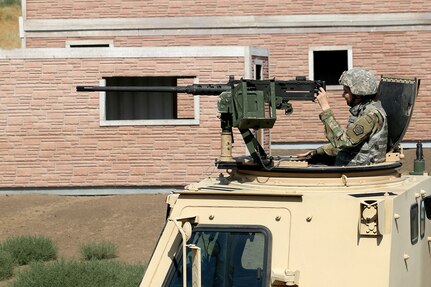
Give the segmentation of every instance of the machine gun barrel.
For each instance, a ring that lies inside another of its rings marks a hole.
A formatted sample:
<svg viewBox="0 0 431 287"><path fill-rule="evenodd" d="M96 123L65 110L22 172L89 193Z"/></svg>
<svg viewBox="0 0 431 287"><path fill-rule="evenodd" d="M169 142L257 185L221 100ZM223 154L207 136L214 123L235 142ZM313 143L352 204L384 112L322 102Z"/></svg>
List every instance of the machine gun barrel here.
<svg viewBox="0 0 431 287"><path fill-rule="evenodd" d="M185 93L195 95L220 95L222 92L231 90L232 86L227 84L194 84L187 86L180 86L176 87L170 86L77 86L76 89L79 92L95 92L99 91L124 92L162 92L181 93Z"/></svg>

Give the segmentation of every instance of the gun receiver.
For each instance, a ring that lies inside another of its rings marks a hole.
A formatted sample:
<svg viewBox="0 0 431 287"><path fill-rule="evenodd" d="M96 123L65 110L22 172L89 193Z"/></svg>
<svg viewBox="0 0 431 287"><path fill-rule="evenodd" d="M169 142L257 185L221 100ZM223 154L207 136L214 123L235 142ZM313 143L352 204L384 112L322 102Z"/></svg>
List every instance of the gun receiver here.
<svg viewBox="0 0 431 287"><path fill-rule="evenodd" d="M232 144L233 140L232 129L234 127L238 128L251 155L256 163L266 168L266 166L272 162L267 156L264 150L249 129L253 129L272 128L276 120L276 109L284 109L286 114L292 113L293 109L289 101L314 101L316 95L321 87L326 89L325 82L308 80L304 77L298 77L294 80L250 80L246 79L236 80L231 76L226 84L195 84L187 86L172 87L168 86L77 86L77 91L82 92L94 92L98 91L115 92L160 92L183 93L198 95L219 95L218 108L220 115L222 134L222 152L221 161L226 162L233 161L232 156Z"/></svg>

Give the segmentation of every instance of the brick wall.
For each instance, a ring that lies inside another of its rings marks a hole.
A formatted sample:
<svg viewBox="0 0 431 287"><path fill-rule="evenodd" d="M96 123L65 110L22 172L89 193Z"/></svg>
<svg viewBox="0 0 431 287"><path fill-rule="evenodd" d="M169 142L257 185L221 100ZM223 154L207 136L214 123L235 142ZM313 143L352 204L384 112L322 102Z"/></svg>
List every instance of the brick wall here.
<svg viewBox="0 0 431 287"><path fill-rule="evenodd" d="M194 118L194 105L193 96L185 94L177 94L177 115L178 119L189 119ZM179 86L183 86L192 85L193 83L193 79L178 79L177 85Z"/></svg>
<svg viewBox="0 0 431 287"><path fill-rule="evenodd" d="M431 74L427 71L431 70L431 31L413 32L367 32L345 33L281 34L246 35L224 35L174 36L142 37L119 37L115 39L115 46L157 46L161 45L172 46L176 44L196 46L205 45L250 45L264 47L270 49L270 60L269 65L270 77L275 77L279 79L292 79L298 75L308 75L308 52L310 47L348 45L352 47L353 61L353 66L370 68L377 76L384 75L391 75L417 77L422 80L419 97L416 103L414 114L408 131L404 139L409 141L422 140L431 140L431 132L429 128L431 121ZM317 104L294 102L294 114L285 117L283 111L279 112L279 120L271 132L272 142L285 142L324 141L322 125L318 119L319 108ZM344 102L341 98L341 91L329 91L330 103L333 107L337 118L342 122L347 118L348 112ZM217 64L217 70L219 74L229 75L229 67L223 64ZM32 39L28 42L33 46L39 46L40 40Z"/></svg>
<svg viewBox="0 0 431 287"><path fill-rule="evenodd" d="M0 124L4 129L0 142L0 152L6 161L0 171L1 186L156 185L185 184L203 177L207 170L212 170L210 161L219 155L219 122L217 118L216 97L201 97L201 126L160 126L99 127L98 95L94 94L76 94L73 86L80 84L96 84L103 76L198 75L200 82L225 82L228 75L244 76L244 64L242 59L159 59L155 61L138 59L0 60L0 72L7 77L0 78L0 85L6 96L0 99L1 109ZM292 79L298 75L308 75L309 48L323 46L352 46L353 66L369 67L376 75L418 76L422 82L410 127L404 139L410 141L431 139L430 123L431 79L431 30L414 31L407 29L401 30L366 32L359 30L355 32L311 33L261 33L221 35L217 34L95 37L90 38L113 40L115 47L188 46L254 46L268 48L270 52L269 73L263 76L280 79ZM27 0L27 19L176 17L213 16L341 14L392 13L422 13L431 10L431 1L290 1L281 5L279 1L263 1L252 3L240 1L174 1L170 0L150 1L55 1ZM279 110L276 126L271 131L272 141L293 143L324 141L322 124L318 121L319 106L315 103L294 102L294 114L287 116ZM65 47L65 40L80 40L88 38L58 37L55 32L51 38L38 38L29 33L26 46L34 48ZM340 91L329 91L330 102L340 123L348 117L348 111ZM191 98L180 96L178 106L180 117L192 117ZM241 155L245 151L240 138L236 135L236 152Z"/></svg>
<svg viewBox="0 0 431 287"><path fill-rule="evenodd" d="M16 60L4 59L0 60L0 66L2 94L0 98L0 155L2 159L0 170L0 187L104 186L169 185L184 185L203 177L213 171L213 160L219 156L219 139L220 127L217 118L216 97L201 97L201 124L197 126L135 126L99 127L99 95L95 93L76 93L75 85L97 85L101 77L116 76L157 76L161 74L168 75L198 75L201 82L219 81L226 82L225 69L231 74L239 77L244 71L244 58L225 58L173 59L159 58L156 65L152 59L132 58L106 58L104 59L34 59ZM245 150L241 147L237 149L240 155ZM222 64L225 68L221 71L216 67ZM242 143L238 137L235 142Z"/></svg>
<svg viewBox="0 0 431 287"><path fill-rule="evenodd" d="M27 17L34 19L88 18L145 17L154 17L203 16L211 16L215 15L224 16L261 15L297 15L304 14L375 13L416 12L430 11L431 7L431 1L405 1L401 0L391 1L383 1L365 0L361 1L351 0L344 1L340 0L320 1L279 1L271 0L250 2L238 0L230 1L198 1L170 0L148 1L119 0L101 1L71 0L62 1L52 0L27 0Z"/></svg>

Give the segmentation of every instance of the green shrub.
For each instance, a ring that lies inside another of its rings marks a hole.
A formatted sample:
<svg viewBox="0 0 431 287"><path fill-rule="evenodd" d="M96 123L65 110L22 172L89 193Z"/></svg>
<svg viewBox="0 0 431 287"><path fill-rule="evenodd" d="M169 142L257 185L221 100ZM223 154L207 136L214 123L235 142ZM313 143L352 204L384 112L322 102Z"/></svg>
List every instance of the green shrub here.
<svg viewBox="0 0 431 287"><path fill-rule="evenodd" d="M21 0L0 0L0 7L11 6L21 6Z"/></svg>
<svg viewBox="0 0 431 287"><path fill-rule="evenodd" d="M14 261L13 260L12 255L8 252L0 249L0 280L4 280L9 278L13 276Z"/></svg>
<svg viewBox="0 0 431 287"><path fill-rule="evenodd" d="M114 261L65 261L61 261L46 263L32 263L29 268L18 275L16 280L11 287L31 287L35 286L64 287L113 287L138 286L142 278L144 271L144 266L140 265L130 265Z"/></svg>
<svg viewBox="0 0 431 287"><path fill-rule="evenodd" d="M106 242L96 243L92 242L94 243L89 243L82 246L80 250L83 258L87 260L96 260L109 259L117 257L117 255L118 249L116 245L110 242Z"/></svg>
<svg viewBox="0 0 431 287"><path fill-rule="evenodd" d="M2 249L10 253L15 261L18 265L24 265L30 262L35 261L44 261L53 260L57 258L57 249L53 241L48 238L41 236L18 236L7 239L2 245Z"/></svg>

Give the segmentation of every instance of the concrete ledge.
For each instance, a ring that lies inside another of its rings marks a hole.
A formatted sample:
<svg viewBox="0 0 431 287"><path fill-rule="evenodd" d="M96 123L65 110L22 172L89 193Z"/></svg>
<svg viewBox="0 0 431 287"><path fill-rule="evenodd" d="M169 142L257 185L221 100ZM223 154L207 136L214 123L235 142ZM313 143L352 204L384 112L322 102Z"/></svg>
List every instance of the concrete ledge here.
<svg viewBox="0 0 431 287"><path fill-rule="evenodd" d="M180 186L166 187L150 187L143 186L141 187L64 187L60 187L46 188L42 187L38 188L0 188L0 195L7 195L30 194L41 194L73 196L87 196L116 195L139 194L168 194L175 191L184 189Z"/></svg>
<svg viewBox="0 0 431 287"><path fill-rule="evenodd" d="M67 58L170 58L193 57L232 57L269 56L269 50L265 48L252 47L248 46L173 46L171 47L117 47L95 48L30 48L7 50L0 50L0 59L44 59Z"/></svg>
<svg viewBox="0 0 431 287"><path fill-rule="evenodd" d="M431 30L431 13L380 13L378 14L338 14L255 16L218 16L196 17L165 17L131 18L73 19L44 19L24 20L22 29L24 37L40 38L59 37L109 37L183 35L203 35L240 34L244 35L263 34L325 33L344 32L372 32L395 31L426 31Z"/></svg>
<svg viewBox="0 0 431 287"><path fill-rule="evenodd" d="M431 13L380 13L378 14L327 14L305 15L249 16L228 16L164 17L134 18L69 19L42 19L26 20L24 24L24 30L27 32L38 32L79 31L122 30L173 30L174 32L180 29L232 29L255 28L289 28L312 27L357 27L392 26L431 25Z"/></svg>

